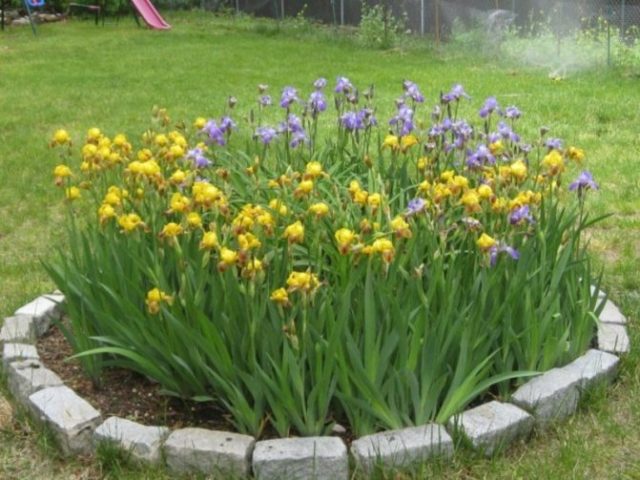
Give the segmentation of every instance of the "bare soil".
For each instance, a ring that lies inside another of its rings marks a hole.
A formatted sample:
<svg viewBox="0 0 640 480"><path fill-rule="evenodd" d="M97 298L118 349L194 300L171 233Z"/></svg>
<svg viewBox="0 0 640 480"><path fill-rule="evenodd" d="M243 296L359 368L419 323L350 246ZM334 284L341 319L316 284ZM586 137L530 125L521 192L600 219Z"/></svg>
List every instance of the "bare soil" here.
<svg viewBox="0 0 640 480"><path fill-rule="evenodd" d="M58 375L64 383L102 413L104 417L117 416L148 425L165 425L171 428L180 428L196 426L218 430L234 431L234 428L228 414L211 403L201 403L189 402L163 395L158 384L137 373L117 368L105 369L100 385L95 385L85 374L77 360L67 360L73 353L72 349L60 329L54 326L37 341L37 348L43 364Z"/></svg>
<svg viewBox="0 0 640 480"><path fill-rule="evenodd" d="M39 338L37 347L42 363L57 374L65 384L101 412L104 418L115 416L128 419L146 425L163 425L173 429L189 427L198 427L224 431L236 431L229 414L224 410L211 402L201 403L187 401L164 395L161 391L160 385L135 372L119 368L109 368L104 371L99 385L95 385L88 377L77 360L68 360L73 354L72 348L61 331L57 326L53 326L46 334ZM277 438L278 434L268 425L262 433L261 438ZM349 429L335 433L349 443L353 440L353 434Z"/></svg>

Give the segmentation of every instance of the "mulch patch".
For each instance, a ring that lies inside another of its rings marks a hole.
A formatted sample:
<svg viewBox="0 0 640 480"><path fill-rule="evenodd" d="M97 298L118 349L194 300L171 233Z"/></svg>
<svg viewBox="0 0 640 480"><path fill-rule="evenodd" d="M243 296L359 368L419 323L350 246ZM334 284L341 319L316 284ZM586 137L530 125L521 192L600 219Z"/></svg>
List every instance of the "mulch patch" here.
<svg viewBox="0 0 640 480"><path fill-rule="evenodd" d="M60 329L54 326L38 340L37 347L42 363L57 374L65 384L102 413L103 417L116 416L128 419L146 425L165 425L173 429L196 426L216 430L231 431L235 430L228 414L210 403L198 403L185 401L164 395L160 391L160 386L140 374L119 368L109 368L104 371L101 385L97 386L88 378L77 360L66 361L73 353L72 349Z"/></svg>
<svg viewBox="0 0 640 480"><path fill-rule="evenodd" d="M124 418L146 425L158 425L176 429L188 427L198 427L223 431L236 431L228 413L210 402L206 403L191 402L163 395L158 384L135 372L119 368L108 368L103 371L101 385L97 386L88 378L77 360L66 360L74 354L72 348L58 327L53 325L37 342L37 349L43 364L58 375L66 385L87 401L106 418L113 416ZM262 439L279 438L278 434L268 426L261 435ZM348 430L337 434L350 445L354 435Z"/></svg>

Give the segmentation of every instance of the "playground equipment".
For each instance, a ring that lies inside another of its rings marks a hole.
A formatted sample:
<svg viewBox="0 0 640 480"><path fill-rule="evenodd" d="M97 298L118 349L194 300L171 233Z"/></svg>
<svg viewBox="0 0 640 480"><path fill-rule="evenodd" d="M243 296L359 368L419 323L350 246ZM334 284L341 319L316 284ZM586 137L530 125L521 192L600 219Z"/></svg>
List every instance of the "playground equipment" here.
<svg viewBox="0 0 640 480"><path fill-rule="evenodd" d="M102 23L104 26L105 18L105 12L103 6L95 4L73 3L68 3L68 14L71 15L75 11L79 11L77 10L88 12L94 15L95 21L95 25L99 24L100 19L102 19Z"/></svg>
<svg viewBox="0 0 640 480"><path fill-rule="evenodd" d="M151 29L166 30L171 29L171 25L167 23L157 10L150 0L131 0L131 4L135 10L133 14L137 13ZM95 15L95 22L97 26L99 22L100 17L104 25L104 9L99 5L90 5L78 3L69 3L69 13L74 9L86 9ZM32 14L32 9L45 6L45 0L23 0L28 16L33 33L37 34L35 23ZM5 24L5 14L6 0L0 0L1 9L0 20L1 29L4 30ZM136 15L136 22L138 18Z"/></svg>
<svg viewBox="0 0 640 480"><path fill-rule="evenodd" d="M23 0L28 16L31 28L34 35L38 34L37 32L34 20L32 16L32 8L37 8L44 7L45 3L45 0Z"/></svg>
<svg viewBox="0 0 640 480"><path fill-rule="evenodd" d="M148 26L153 29L166 30L171 28L171 24L170 26L159 13L150 0L131 0L131 3L137 12Z"/></svg>

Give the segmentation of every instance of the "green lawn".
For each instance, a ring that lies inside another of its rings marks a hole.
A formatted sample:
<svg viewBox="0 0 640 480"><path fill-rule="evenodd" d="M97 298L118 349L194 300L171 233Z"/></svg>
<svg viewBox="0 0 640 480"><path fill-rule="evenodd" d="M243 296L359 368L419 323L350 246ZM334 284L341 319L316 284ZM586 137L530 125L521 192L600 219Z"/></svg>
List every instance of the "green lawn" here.
<svg viewBox="0 0 640 480"><path fill-rule="evenodd" d="M458 81L474 98L467 111L478 109L486 96L494 94L502 105L516 104L523 112L522 130L533 134L542 124L551 128L551 134L587 150L587 165L602 188L589 199L593 212L613 214L591 231L591 248L599 266L604 269L604 286L629 319L633 345L638 337L637 319L640 312L640 242L637 232L640 227L640 159L640 87L638 78L603 68L571 74L563 81L551 81L545 70L533 70L496 59L471 58L462 52L434 51L424 45L382 52L360 48L347 36L330 31L315 33L290 26L281 32L271 23L229 19L214 20L209 14L168 15L174 28L167 33L138 28L129 18L97 28L89 21L43 25L35 38L29 28L11 28L0 34L0 315L5 316L36 296L53 288L40 265L40 259L49 255L62 234L62 203L50 172L58 160L46 144L54 130L66 127L79 144L87 128L98 126L110 135L122 131L134 137L148 123L153 105L165 106L175 120L191 121L197 116L219 116L229 95L237 96L244 105L256 99L258 83L268 83L275 98L284 85L294 85L308 92L314 79L323 75L331 81L342 74L363 88L374 83L378 92L379 118L382 122L391 112L393 98L400 93L403 78L418 83L431 103ZM605 394L596 395L580 413L556 429L538 435L526 446L517 446L496 459L486 460L459 453L449 465L428 465L415 476L420 478L431 470L439 478L640 478L640 391L637 349L624 360L619 382ZM0 432L0 478L162 478L158 473L115 468L105 470L91 463L59 460L45 439L24 422Z"/></svg>

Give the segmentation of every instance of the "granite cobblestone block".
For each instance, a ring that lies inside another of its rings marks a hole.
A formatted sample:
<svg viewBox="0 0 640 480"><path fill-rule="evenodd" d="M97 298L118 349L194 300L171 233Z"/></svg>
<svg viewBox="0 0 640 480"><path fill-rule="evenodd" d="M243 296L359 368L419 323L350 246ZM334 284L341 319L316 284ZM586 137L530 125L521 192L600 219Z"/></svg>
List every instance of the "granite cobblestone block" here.
<svg viewBox="0 0 640 480"><path fill-rule="evenodd" d="M65 386L58 386L44 389L34 393L29 398L29 403L32 411L38 420L42 421L51 428L63 452L68 455L75 453L89 454L92 450L92 436L95 429L101 422L101 414L86 401L69 388Z"/></svg>
<svg viewBox="0 0 640 480"><path fill-rule="evenodd" d="M0 330L0 343L22 343L31 344L35 342L36 338L36 330L34 320L32 316L22 315L15 315L17 316L6 317Z"/></svg>
<svg viewBox="0 0 640 480"><path fill-rule="evenodd" d="M351 452L357 464L366 472L371 472L377 463L392 467L403 467L437 456L450 457L453 453L453 443L452 439L443 426L436 424L425 425L397 430L386 431L361 437L354 441L351 446Z"/></svg>
<svg viewBox="0 0 640 480"><path fill-rule="evenodd" d="M620 361L618 357L612 354L595 349L591 349L583 355L564 367L563 369L574 371L580 378L579 386L582 391L598 383L603 382L610 383L616 377Z"/></svg>
<svg viewBox="0 0 640 480"><path fill-rule="evenodd" d="M625 325L601 322L598 324L597 335L597 341L598 349L610 353L628 353L630 350L630 343L627 331Z"/></svg>
<svg viewBox="0 0 640 480"><path fill-rule="evenodd" d="M500 449L517 440L528 437L532 430L535 422L534 418L528 413L512 404L491 401L468 410L450 419L448 425L450 431L457 431L463 434L475 448L481 450L486 456L490 456Z"/></svg>
<svg viewBox="0 0 640 480"><path fill-rule="evenodd" d="M201 428L185 428L171 432L164 445L164 452L168 469L175 473L197 473L218 475L222 478L227 477L237 477L242 478L248 475L250 471L250 458L256 440L251 436L228 432L208 430Z"/></svg>
<svg viewBox="0 0 640 480"><path fill-rule="evenodd" d="M52 320L60 318L61 314L61 305L64 298L61 294L51 294L40 296L27 304L19 308L14 315L24 315L33 317L35 324L36 332L38 336L42 335L49 329Z"/></svg>
<svg viewBox="0 0 640 480"><path fill-rule="evenodd" d="M602 311L599 316L599 321L607 323L621 324L623 325L627 323L627 319L621 312L615 304L608 300L607 300Z"/></svg>
<svg viewBox="0 0 640 480"><path fill-rule="evenodd" d="M111 417L95 429L93 436L94 445L97 447L101 444L110 444L122 450L131 456L132 459L140 463L152 465L156 465L160 463L161 459L162 444L170 433L170 429L166 427L154 426L146 426L123 418L115 417Z"/></svg>
<svg viewBox="0 0 640 480"><path fill-rule="evenodd" d="M24 360L10 363L7 368L7 377L9 390L17 400L26 405L30 395L45 388L63 385L63 381L52 371L46 368L38 360Z"/></svg>
<svg viewBox="0 0 640 480"><path fill-rule="evenodd" d="M282 479L293 480L349 480L349 472L348 455L346 446L339 437L304 437L267 440L257 442L253 455L253 471L257 480L278 480Z"/></svg>
<svg viewBox="0 0 640 480"><path fill-rule="evenodd" d="M21 343L5 343L3 346L3 355L2 357L3 367L5 371L11 362L25 360L39 360L39 356L35 346L33 345Z"/></svg>
<svg viewBox="0 0 640 480"><path fill-rule="evenodd" d="M563 419L575 412L579 400L581 379L580 375L575 371L564 369L554 368L539 376L534 378L518 388L511 398L512 403L533 414L539 426L543 427L554 421Z"/></svg>

